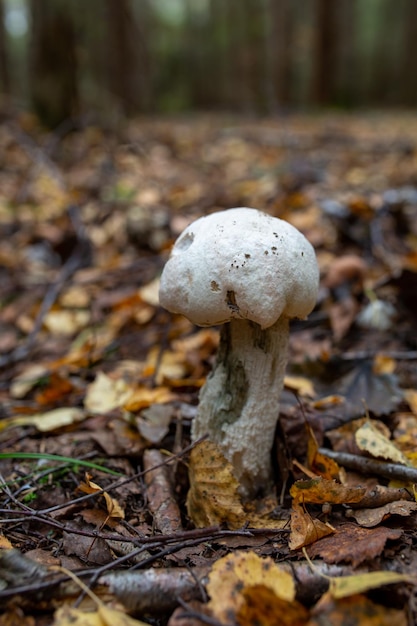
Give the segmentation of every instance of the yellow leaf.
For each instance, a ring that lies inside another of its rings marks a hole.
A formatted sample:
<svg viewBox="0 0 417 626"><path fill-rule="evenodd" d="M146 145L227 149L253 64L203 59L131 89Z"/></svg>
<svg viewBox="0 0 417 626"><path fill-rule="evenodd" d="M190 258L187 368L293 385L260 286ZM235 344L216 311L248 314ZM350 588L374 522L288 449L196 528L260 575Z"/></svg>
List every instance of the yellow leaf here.
<svg viewBox="0 0 417 626"><path fill-rule="evenodd" d="M10 395L14 398L18 399L22 398L43 378L49 374L48 370L44 365L36 364L32 364L24 369L13 381L10 388Z"/></svg>
<svg viewBox="0 0 417 626"><path fill-rule="evenodd" d="M351 576L330 578L330 583L329 592L335 598L343 598L360 593L386 585L390 584L407 583L417 585L417 576L410 575L387 571L375 571Z"/></svg>
<svg viewBox="0 0 417 626"><path fill-rule="evenodd" d="M19 415L5 419L0 422L0 431L10 427L21 426L33 426L41 432L48 432L83 421L86 416L84 410L74 407L63 408L55 409L45 413L30 415Z"/></svg>
<svg viewBox="0 0 417 626"><path fill-rule="evenodd" d="M53 626L105 626L105 621L104 623L97 611L87 613L79 609L74 608L67 605L63 605L55 612Z"/></svg>
<svg viewBox="0 0 417 626"><path fill-rule="evenodd" d="M284 383L285 387L296 392L300 396L305 397L314 398L316 394L313 384L311 380L300 376L285 376Z"/></svg>
<svg viewBox="0 0 417 626"><path fill-rule="evenodd" d="M99 372L94 382L88 388L84 402L85 408L90 412L95 414L100 413L106 413L123 406L133 394L133 389L122 380L114 380L102 372Z"/></svg>
<svg viewBox="0 0 417 626"><path fill-rule="evenodd" d="M114 608L112 608L100 603L96 611L86 612L79 609L64 605L57 610L54 616L53 626L149 626L142 621L133 619L124 613Z"/></svg>
<svg viewBox="0 0 417 626"><path fill-rule="evenodd" d="M287 602L295 601L295 586L292 576L278 567L271 558L261 558L252 552L236 552L218 560L213 566L209 576L207 588L210 599L208 606L217 620L227 624L235 624L234 616L241 610L245 602L244 592L254 587L270 590L276 597Z"/></svg>
<svg viewBox="0 0 417 626"><path fill-rule="evenodd" d="M369 453L374 457L382 458L405 465L408 464L407 459L397 447L368 420L355 432L355 439L356 443L360 449Z"/></svg>
<svg viewBox="0 0 417 626"><path fill-rule="evenodd" d="M301 480L296 481L290 488L290 494L293 498L295 503L300 503L323 504L327 503L334 504L342 504L359 502L364 496L366 491L366 487L350 487L342 485L332 480L320 478Z"/></svg>
<svg viewBox="0 0 417 626"><path fill-rule="evenodd" d="M89 324L91 317L89 310L75 309L65 309L63 310L54 310L49 312L44 319L44 325L51 334L55 336L71 336L83 329Z"/></svg>
<svg viewBox="0 0 417 626"><path fill-rule="evenodd" d="M413 389L406 389L404 392L404 396L412 412L416 415L417 413L417 391Z"/></svg>
<svg viewBox="0 0 417 626"><path fill-rule="evenodd" d="M128 411L135 412L155 404L164 404L173 400L176 396L166 386L160 386L152 389L142 386L132 391L122 407Z"/></svg>
<svg viewBox="0 0 417 626"><path fill-rule="evenodd" d="M13 547L13 546L9 540L2 534L0 534L0 549L12 549Z"/></svg>
<svg viewBox="0 0 417 626"><path fill-rule="evenodd" d="M247 521L238 491L239 484L233 473L232 465L227 461L213 442L207 441L202 441L193 448L190 455L189 469L190 487L187 499L187 506L188 514L197 527L202 527L226 523L229 528L235 529L240 527Z"/></svg>
<svg viewBox="0 0 417 626"><path fill-rule="evenodd" d="M190 488L187 499L187 510L189 516L197 527L204 527L212 525L225 524L232 529L240 528L244 525L254 528L283 528L286 524L286 520L277 520L271 513L276 506L276 500L270 497L243 505L239 492L240 485L233 473L233 466L225 458L215 443L208 441L202 441L194 447L190 454L189 469Z"/></svg>
<svg viewBox="0 0 417 626"><path fill-rule="evenodd" d="M122 612L116 609L108 607L107 605L99 605L98 609L98 613L102 619L105 626L149 626L149 625L140 620L134 619Z"/></svg>

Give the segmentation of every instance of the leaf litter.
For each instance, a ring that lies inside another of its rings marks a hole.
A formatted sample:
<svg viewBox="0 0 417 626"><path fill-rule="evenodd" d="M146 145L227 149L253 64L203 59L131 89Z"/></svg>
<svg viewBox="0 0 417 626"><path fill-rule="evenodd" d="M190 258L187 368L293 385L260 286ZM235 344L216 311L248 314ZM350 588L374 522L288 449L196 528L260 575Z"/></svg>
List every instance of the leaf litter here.
<svg viewBox="0 0 417 626"><path fill-rule="evenodd" d="M42 151L43 133L35 126L15 134L13 125L4 124L0 153L4 167L0 179L0 448L1 492L0 606L5 619L49 624L94 623L134 623L197 625L208 620L245 625L341 623L348 614L352 624L415 623L416 517L414 480L394 480L378 468L387 464L412 470L417 462L415 300L417 281L417 123L412 115L376 114L372 116L292 116L285 120L208 119L131 121L118 136L88 127L59 139L52 157L38 161L22 144L25 131ZM307 321L292 323L288 372L280 409L280 435L274 447L275 491L262 500L244 502L230 467L207 440L190 447L190 424L197 410L198 392L210 370L218 342L215 329L197 329L181 316L170 316L157 305L158 278L173 241L189 222L205 213L236 206L254 206L291 222L307 236L316 248L322 276L318 305ZM66 608L83 597L66 575L42 564L51 560L81 577L102 603ZM294 593L282 597L283 576ZM348 454L355 459L354 469L344 462ZM91 462L87 478L82 462Z"/></svg>

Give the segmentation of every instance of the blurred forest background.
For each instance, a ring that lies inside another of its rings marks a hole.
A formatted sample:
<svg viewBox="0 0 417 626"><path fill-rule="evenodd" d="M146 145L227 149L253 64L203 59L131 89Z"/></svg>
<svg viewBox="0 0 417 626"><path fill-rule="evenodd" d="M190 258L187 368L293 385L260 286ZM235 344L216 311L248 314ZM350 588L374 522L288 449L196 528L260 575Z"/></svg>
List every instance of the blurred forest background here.
<svg viewBox="0 0 417 626"><path fill-rule="evenodd" d="M417 105L417 74L414 67L417 54L417 0L249 0L0 0L0 90L3 104L35 111L46 126L53 127L65 120L87 113L104 122L113 122L127 115L180 112L194 110L273 114L290 110L324 106L338 108L412 106Z"/></svg>

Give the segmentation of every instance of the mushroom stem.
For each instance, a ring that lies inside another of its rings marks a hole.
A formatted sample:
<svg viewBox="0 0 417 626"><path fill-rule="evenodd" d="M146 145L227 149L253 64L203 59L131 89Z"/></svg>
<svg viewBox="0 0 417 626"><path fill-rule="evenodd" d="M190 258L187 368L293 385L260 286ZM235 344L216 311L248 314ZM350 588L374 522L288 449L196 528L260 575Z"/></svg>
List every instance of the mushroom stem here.
<svg viewBox="0 0 417 626"><path fill-rule="evenodd" d="M283 386L286 365L289 333L289 319L282 315L273 325L265 329L252 321L236 319L222 326L219 349L215 365L200 393L199 409L193 424L192 435L194 440L208 433L210 439L218 444L225 457L232 463L236 477L241 484L243 496L252 496L267 487L272 477L271 453L275 430L279 415L279 399Z"/></svg>

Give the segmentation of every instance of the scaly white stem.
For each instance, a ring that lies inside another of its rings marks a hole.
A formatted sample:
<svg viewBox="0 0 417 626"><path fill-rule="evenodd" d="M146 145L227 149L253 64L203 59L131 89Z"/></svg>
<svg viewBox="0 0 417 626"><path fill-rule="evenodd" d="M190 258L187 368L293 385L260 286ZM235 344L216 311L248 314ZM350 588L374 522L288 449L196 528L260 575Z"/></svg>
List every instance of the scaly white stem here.
<svg viewBox="0 0 417 626"><path fill-rule="evenodd" d="M225 457L232 463L236 477L240 481L243 495L252 496L261 490L265 490L271 480L271 453L275 430L279 415L279 399L283 386L286 365L289 334L289 319L283 316L275 324L265 330L253 322L245 320L234 320L222 326L219 349L215 365L200 393L199 409L192 428L193 441L207 433L210 439L218 444Z"/></svg>

